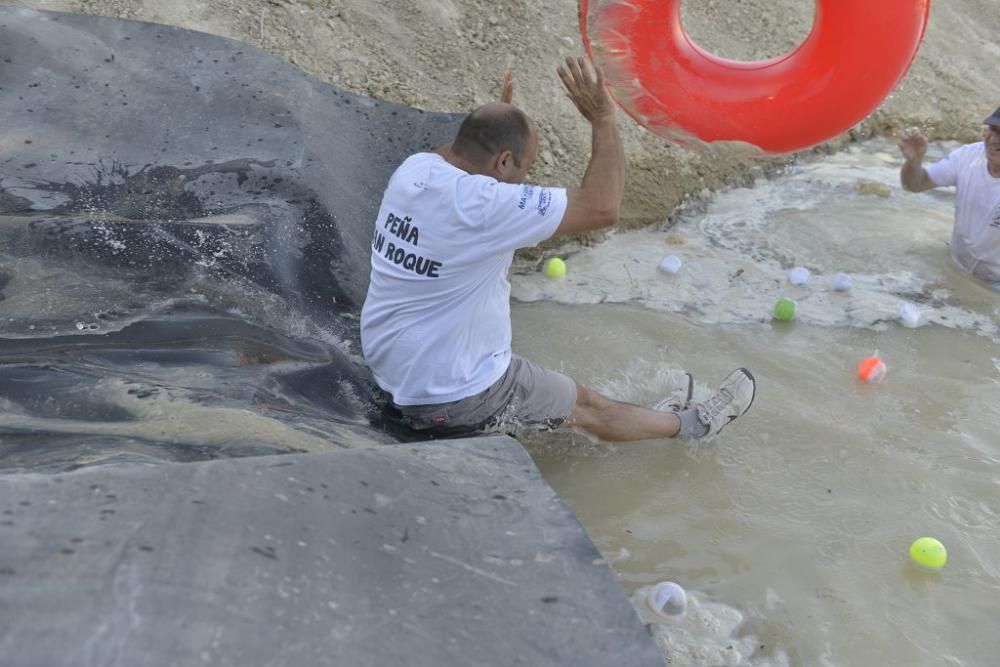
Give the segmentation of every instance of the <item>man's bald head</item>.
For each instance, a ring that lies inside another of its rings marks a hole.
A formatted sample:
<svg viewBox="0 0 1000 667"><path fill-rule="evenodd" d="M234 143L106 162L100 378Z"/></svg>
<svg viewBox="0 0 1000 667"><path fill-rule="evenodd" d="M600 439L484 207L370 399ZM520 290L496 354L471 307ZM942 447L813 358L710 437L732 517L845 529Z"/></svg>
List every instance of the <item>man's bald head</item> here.
<svg viewBox="0 0 1000 667"><path fill-rule="evenodd" d="M529 118L523 111L512 105L500 102L490 102L476 109L465 118L452 145L452 151L473 163L481 163L505 151L510 151L516 165L520 168L532 143L534 128Z"/></svg>

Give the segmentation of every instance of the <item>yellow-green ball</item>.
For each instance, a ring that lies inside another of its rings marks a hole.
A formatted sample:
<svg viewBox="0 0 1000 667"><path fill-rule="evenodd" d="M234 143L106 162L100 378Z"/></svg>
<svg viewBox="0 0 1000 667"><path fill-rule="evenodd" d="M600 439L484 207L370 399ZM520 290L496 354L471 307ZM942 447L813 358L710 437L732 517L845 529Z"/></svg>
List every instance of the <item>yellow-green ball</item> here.
<svg viewBox="0 0 1000 667"><path fill-rule="evenodd" d="M935 538L929 537L922 537L915 540L910 546L909 553L912 560L918 566L927 570L934 571L940 570L947 563L947 552L943 544Z"/></svg>
<svg viewBox="0 0 1000 667"><path fill-rule="evenodd" d="M774 317L779 320L788 321L794 319L796 312L797 304L793 299L786 297L781 297L776 303L774 309Z"/></svg>
<svg viewBox="0 0 1000 667"><path fill-rule="evenodd" d="M567 269L565 262L561 259L556 257L548 260L545 265L544 272L546 276L553 278L562 277L566 275Z"/></svg>

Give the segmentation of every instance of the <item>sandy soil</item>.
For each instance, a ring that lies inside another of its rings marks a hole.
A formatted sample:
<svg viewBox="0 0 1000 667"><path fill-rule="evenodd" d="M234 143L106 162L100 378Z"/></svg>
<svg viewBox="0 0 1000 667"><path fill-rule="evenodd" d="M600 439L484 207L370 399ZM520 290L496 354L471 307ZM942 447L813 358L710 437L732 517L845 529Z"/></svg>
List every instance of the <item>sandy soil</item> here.
<svg viewBox="0 0 1000 667"><path fill-rule="evenodd" d="M575 0L203 0L19 0L8 4L165 23L226 36L256 45L318 77L347 89L435 111L465 111L496 96L503 68L510 67L516 76L516 101L539 122L543 143L532 177L535 181L571 185L581 177L589 150L589 131L560 91L554 68L564 55L582 53ZM830 150L845 141L891 132L910 124L920 125L933 138L978 139L981 120L1000 103L995 74L1000 57L1000 15L995 0L936 0L923 47L905 80L874 114L848 134L816 150ZM630 165L624 211L627 226L661 221L685 199L744 179L749 175L782 163L782 159L742 160L721 152L693 152L675 148L620 115ZM685 2L682 15L689 33L702 45L720 55L745 60L785 53L810 31L814 5L807 0L701 0Z"/></svg>

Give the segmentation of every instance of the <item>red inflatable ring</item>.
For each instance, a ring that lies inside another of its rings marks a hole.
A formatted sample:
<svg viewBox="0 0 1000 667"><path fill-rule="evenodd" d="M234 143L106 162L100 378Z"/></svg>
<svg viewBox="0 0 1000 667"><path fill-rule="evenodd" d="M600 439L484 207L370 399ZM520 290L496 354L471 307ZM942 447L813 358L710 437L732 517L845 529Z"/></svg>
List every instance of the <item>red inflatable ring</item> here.
<svg viewBox="0 0 1000 667"><path fill-rule="evenodd" d="M806 40L790 53L769 60L746 62L718 58L693 43L680 25L680 0L580 0L581 31L588 56L604 69L615 100L637 121L655 134L689 146L700 142L735 141L750 143L766 153L779 154L811 147L853 127L871 113L899 82L917 53L928 19L930 0L816 0L815 23Z"/></svg>

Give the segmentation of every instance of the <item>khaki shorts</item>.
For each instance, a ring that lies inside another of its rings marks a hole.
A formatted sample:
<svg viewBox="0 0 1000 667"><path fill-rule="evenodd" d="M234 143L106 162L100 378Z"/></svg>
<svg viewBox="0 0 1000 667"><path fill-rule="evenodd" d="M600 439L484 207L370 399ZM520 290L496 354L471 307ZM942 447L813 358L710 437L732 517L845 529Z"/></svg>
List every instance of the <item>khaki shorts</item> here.
<svg viewBox="0 0 1000 667"><path fill-rule="evenodd" d="M556 428L569 418L576 403L577 391L575 382L565 375L542 367L514 354L509 367L503 376L482 393L456 401L437 405L395 406L403 415L404 423L416 430L432 435L448 437L466 435L479 431L514 432L524 427L547 429Z"/></svg>

